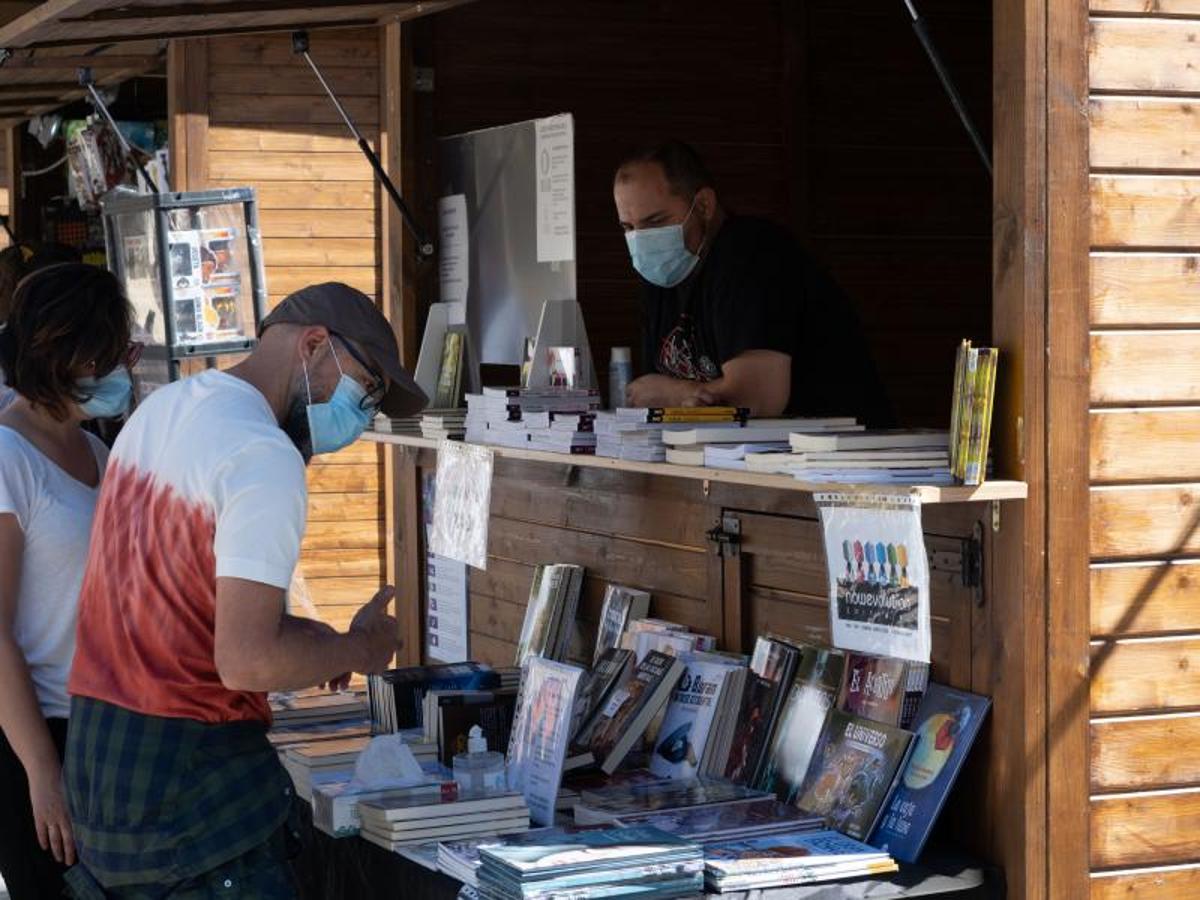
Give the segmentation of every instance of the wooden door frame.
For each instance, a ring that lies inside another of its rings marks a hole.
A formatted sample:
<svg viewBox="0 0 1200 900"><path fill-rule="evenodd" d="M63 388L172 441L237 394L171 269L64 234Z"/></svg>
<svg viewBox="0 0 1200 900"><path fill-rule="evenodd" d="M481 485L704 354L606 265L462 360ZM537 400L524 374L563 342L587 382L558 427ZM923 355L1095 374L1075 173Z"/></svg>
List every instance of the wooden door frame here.
<svg viewBox="0 0 1200 900"><path fill-rule="evenodd" d="M994 837L1009 874L1010 898L1085 898L1088 892L1088 630L1089 611L1088 510L1088 292L1087 5L1069 0L995 0L994 15L994 133L995 137L993 333L1008 375L998 398L996 452L1001 474L1024 478L1030 495L1013 522L1004 522L997 539L1001 557L1013 561L1011 571L999 574L997 604L1009 621L996 623L998 639L986 664L1001 665L1014 674L1005 690L1023 695L1016 721L996 722L1026 746L1023 772L1008 772L993 781L1022 792L1021 814L1012 818L1010 833ZM1013 592L1010 605L1002 599L1005 590ZM1005 802L993 793L988 802Z"/></svg>

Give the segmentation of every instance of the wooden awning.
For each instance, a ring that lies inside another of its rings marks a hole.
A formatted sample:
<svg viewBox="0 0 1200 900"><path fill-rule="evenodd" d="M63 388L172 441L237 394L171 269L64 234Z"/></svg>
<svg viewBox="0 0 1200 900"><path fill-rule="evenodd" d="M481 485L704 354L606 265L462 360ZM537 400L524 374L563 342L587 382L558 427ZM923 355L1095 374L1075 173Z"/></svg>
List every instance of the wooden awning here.
<svg viewBox="0 0 1200 900"><path fill-rule="evenodd" d="M114 84L161 67L168 39L340 27L362 27L412 19L463 4L471 0L426 0L422 2L365 3L360 0L328 0L304 5L288 0L53 0L42 3L0 3L0 27L0 123L18 121L62 105L82 95L77 76L79 67L91 66L97 84Z"/></svg>

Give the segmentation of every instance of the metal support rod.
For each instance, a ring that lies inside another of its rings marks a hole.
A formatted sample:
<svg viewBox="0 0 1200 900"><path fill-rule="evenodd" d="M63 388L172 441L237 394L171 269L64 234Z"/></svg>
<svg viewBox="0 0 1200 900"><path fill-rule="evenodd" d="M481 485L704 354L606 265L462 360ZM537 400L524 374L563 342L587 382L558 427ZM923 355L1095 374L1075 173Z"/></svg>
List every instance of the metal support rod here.
<svg viewBox="0 0 1200 900"><path fill-rule="evenodd" d="M344 122L355 138L360 149L370 164L385 190L400 213L405 224L415 241L418 257L424 259L434 256L434 246L418 224L406 203L383 167L377 155L363 136L309 53L309 42L307 32L297 31L292 34L293 53L303 56Z"/></svg>
<svg viewBox="0 0 1200 900"><path fill-rule="evenodd" d="M93 105L105 120L113 132L127 157L132 160L138 171L152 192L156 194L160 193L159 188L143 165L133 152L132 148L123 135L95 87L94 80L91 69L87 67L79 68L79 83L88 91Z"/></svg>
<svg viewBox="0 0 1200 900"><path fill-rule="evenodd" d="M934 44L923 19L915 7L914 0L904 0L912 20L913 28L954 108L963 126L966 130L989 175L993 176L993 167L989 151L971 118L968 110Z"/></svg>

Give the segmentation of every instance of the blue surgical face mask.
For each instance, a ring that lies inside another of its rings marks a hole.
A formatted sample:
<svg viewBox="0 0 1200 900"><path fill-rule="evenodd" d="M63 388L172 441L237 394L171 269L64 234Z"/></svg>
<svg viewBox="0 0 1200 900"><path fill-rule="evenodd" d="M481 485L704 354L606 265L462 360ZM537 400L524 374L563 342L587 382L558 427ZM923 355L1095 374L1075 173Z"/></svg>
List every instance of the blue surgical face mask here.
<svg viewBox="0 0 1200 900"><path fill-rule="evenodd" d="M119 366L98 379L90 376L76 380L76 388L80 395L88 398L77 404L85 416L90 419L102 419L119 417L128 411L132 397L132 381L125 366Z"/></svg>
<svg viewBox="0 0 1200 900"><path fill-rule="evenodd" d="M661 288L675 287L687 278L699 262L699 256L688 250L684 238L684 228L695 206L695 199L682 223L662 227L639 229L626 232L625 236L634 269L647 281Z"/></svg>
<svg viewBox="0 0 1200 900"><path fill-rule="evenodd" d="M333 453L349 445L360 437L373 417L373 411L363 409L361 404L367 393L360 383L343 372L332 396L325 403L313 403L306 365L304 365L304 373L308 394L307 417L313 454ZM331 341L330 349L341 373L341 367Z"/></svg>

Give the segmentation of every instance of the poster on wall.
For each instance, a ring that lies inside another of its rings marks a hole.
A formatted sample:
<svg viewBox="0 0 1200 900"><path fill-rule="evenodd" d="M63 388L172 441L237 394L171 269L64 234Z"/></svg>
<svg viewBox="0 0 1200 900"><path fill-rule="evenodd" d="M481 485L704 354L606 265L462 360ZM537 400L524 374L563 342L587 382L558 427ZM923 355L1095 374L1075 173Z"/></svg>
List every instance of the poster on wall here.
<svg viewBox="0 0 1200 900"><path fill-rule="evenodd" d="M430 550L436 487L436 478L434 472L424 472L422 479L424 530L426 557L426 659L447 664L469 660L468 634L469 627L467 566L462 562L437 555Z"/></svg>
<svg viewBox="0 0 1200 900"><path fill-rule="evenodd" d="M822 523L830 588L831 631L834 647L925 662L930 660L931 634L928 563L921 524L920 499L909 495L829 492L814 495Z"/></svg>
<svg viewBox="0 0 1200 900"><path fill-rule="evenodd" d="M493 452L487 448L455 441L443 441L439 443L432 531L428 545L433 553L481 569L486 569L491 487L493 467Z"/></svg>
<svg viewBox="0 0 1200 900"><path fill-rule="evenodd" d="M439 242L439 294L441 302L450 304L449 325L465 324L465 311L469 287L469 227L465 194L456 194L442 197L438 200Z"/></svg>
<svg viewBox="0 0 1200 900"><path fill-rule="evenodd" d="M569 113L537 120L535 142L537 257L538 263L575 260L574 155L573 118Z"/></svg>

